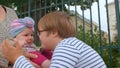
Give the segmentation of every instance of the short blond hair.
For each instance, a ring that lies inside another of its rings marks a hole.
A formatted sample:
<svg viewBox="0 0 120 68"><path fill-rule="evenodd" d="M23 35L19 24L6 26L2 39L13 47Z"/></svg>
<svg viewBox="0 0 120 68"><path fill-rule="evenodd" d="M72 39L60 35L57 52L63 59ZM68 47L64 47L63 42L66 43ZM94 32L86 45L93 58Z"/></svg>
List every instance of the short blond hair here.
<svg viewBox="0 0 120 68"><path fill-rule="evenodd" d="M57 31L60 37L65 38L72 37L76 36L76 32L73 21L72 20L68 14L67 16L67 13L60 11L53 11L55 12L51 12L47 14L40 19L38 23L38 28L40 26L46 30L51 31Z"/></svg>

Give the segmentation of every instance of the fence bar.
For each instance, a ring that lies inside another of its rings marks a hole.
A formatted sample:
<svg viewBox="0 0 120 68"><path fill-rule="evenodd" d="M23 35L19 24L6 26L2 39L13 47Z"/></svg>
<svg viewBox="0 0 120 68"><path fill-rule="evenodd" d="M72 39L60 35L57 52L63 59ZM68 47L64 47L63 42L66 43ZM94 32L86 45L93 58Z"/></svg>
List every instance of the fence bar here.
<svg viewBox="0 0 120 68"><path fill-rule="evenodd" d="M113 63L112 58L112 53L111 44L110 31L110 26L109 22L110 24L109 20L109 16L108 5L108 0L106 0L106 5L107 17L108 30L108 43L109 49L109 53L110 57L109 55L110 61L110 68L113 68L112 63Z"/></svg>
<svg viewBox="0 0 120 68"><path fill-rule="evenodd" d="M118 48L119 51L119 55L120 53L120 11L119 7L120 9L119 5L120 7L119 2L118 0L115 0L115 4L116 16L117 27L118 33L118 42L119 46L118 44L119 50Z"/></svg>

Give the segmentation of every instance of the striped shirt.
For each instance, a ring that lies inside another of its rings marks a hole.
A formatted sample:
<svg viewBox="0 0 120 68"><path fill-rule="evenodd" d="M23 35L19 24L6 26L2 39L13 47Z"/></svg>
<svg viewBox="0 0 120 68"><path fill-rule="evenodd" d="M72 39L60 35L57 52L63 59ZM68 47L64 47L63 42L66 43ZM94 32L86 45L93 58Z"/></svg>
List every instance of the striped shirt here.
<svg viewBox="0 0 120 68"><path fill-rule="evenodd" d="M29 61L28 59L23 56L20 56L15 62L14 66L12 67L15 68L35 68Z"/></svg>
<svg viewBox="0 0 120 68"><path fill-rule="evenodd" d="M51 63L50 68L106 68L106 66L103 60L97 52L89 46L83 42L73 37L74 38L68 38L63 40L59 43L54 51Z"/></svg>
<svg viewBox="0 0 120 68"><path fill-rule="evenodd" d="M52 57L51 62L50 68L106 68L106 66L103 60L97 52L89 46L83 42L77 39L78 38L70 37L72 38L67 38L63 40L59 43L58 44L55 49ZM29 64L30 63L26 61L25 57L20 57L22 58L18 58L14 65L14 68L30 68L29 65L31 65L32 64ZM29 66L25 66L27 65L28 63L28 65ZM24 65L22 65L23 63Z"/></svg>

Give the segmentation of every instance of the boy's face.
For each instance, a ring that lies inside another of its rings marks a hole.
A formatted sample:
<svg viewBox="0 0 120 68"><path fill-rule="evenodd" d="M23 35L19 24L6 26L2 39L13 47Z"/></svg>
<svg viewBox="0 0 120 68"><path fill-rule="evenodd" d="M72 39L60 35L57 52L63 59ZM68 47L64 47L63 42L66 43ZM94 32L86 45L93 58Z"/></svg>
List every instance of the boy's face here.
<svg viewBox="0 0 120 68"><path fill-rule="evenodd" d="M19 34L14 38L20 42L20 45L31 45L33 43L34 39L33 35L34 35L32 28L26 28L26 29L19 33Z"/></svg>
<svg viewBox="0 0 120 68"><path fill-rule="evenodd" d="M48 36L48 31L46 30L41 27L39 27L38 30L38 36L40 40L41 44L41 47L48 50L52 50L54 43L53 45L54 41L52 41L53 39L51 32Z"/></svg>

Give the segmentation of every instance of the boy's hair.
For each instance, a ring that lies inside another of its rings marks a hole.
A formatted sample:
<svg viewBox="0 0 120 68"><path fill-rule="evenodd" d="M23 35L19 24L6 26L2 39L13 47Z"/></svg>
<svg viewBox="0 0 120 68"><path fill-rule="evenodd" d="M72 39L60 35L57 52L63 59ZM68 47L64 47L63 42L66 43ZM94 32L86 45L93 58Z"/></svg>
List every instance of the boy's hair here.
<svg viewBox="0 0 120 68"><path fill-rule="evenodd" d="M65 12L59 11L53 11L55 12L51 12L42 17L38 23L38 28L40 25L43 29L48 31L49 32L53 31L57 31L60 37L65 38L72 37L76 36L76 32L73 21L72 20L70 17L71 16L68 16Z"/></svg>
<svg viewBox="0 0 120 68"><path fill-rule="evenodd" d="M28 28L32 28L34 32L34 23L35 23L33 19L29 17L24 17L26 18L21 18L13 20L13 21L10 26L10 34L12 37L13 38L17 36L15 35L17 35L25 29Z"/></svg>

